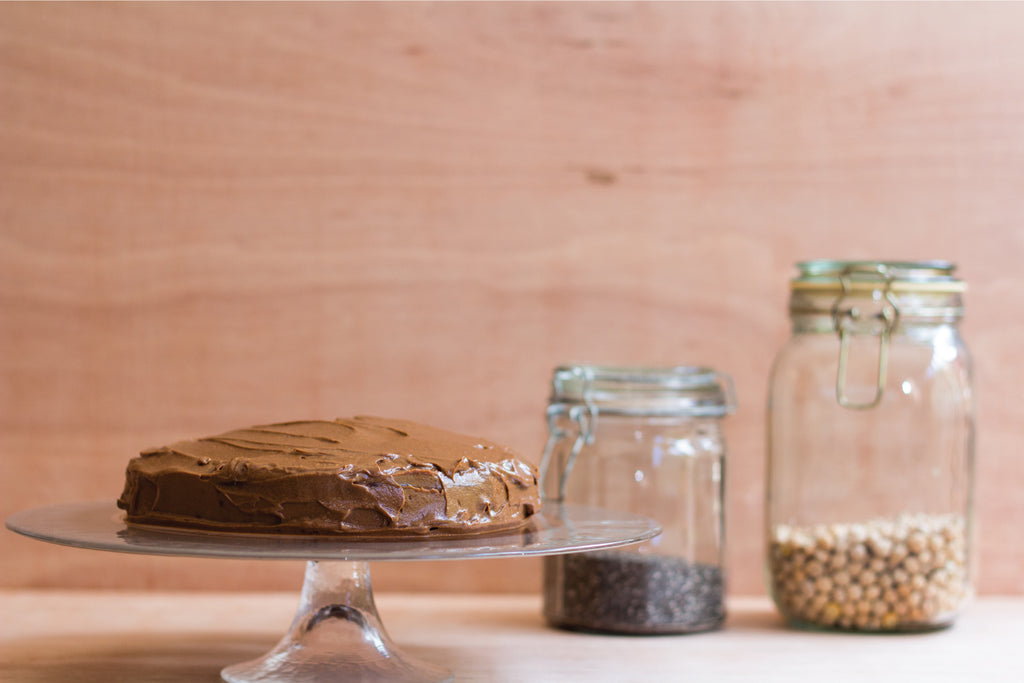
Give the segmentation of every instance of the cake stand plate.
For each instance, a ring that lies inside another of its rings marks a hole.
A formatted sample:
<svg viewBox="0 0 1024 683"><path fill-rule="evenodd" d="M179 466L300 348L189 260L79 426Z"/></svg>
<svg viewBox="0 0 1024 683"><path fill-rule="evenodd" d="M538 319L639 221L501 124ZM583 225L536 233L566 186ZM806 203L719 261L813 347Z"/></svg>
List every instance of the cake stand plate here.
<svg viewBox="0 0 1024 683"><path fill-rule="evenodd" d="M271 560L304 559L307 563L300 603L289 632L263 657L227 667L220 674L228 683L319 683L323 682L434 683L453 680L450 671L402 652L388 637L374 604L369 569L370 561L435 560L538 556L606 549L644 541L661 533L654 521L634 514L585 506L548 504L517 531L468 537L380 539L362 540L339 536L251 534L195 531L129 525L114 504L107 501L57 505L18 512L5 522L10 530L38 540L74 547L136 554Z"/></svg>

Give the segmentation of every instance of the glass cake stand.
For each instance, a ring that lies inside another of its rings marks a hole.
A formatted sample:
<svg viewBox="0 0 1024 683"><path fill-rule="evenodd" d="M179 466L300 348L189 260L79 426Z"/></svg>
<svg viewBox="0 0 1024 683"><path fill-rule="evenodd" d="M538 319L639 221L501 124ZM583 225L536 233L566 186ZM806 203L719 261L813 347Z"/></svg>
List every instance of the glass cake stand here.
<svg viewBox="0 0 1024 683"><path fill-rule="evenodd" d="M340 682L436 683L453 680L451 672L402 652L387 635L374 603L368 562L404 560L444 560L536 556L604 549L637 543L661 533L654 521L634 514L584 506L548 504L521 529L511 532L467 537L361 540L336 536L250 534L194 531L127 525L123 513L109 501L65 504L27 510L11 516L6 523L8 529L35 539L74 547L136 554L270 560L305 559L306 571L299 606L289 631L272 650L260 658L226 667L220 674L228 683L303 683Z"/></svg>

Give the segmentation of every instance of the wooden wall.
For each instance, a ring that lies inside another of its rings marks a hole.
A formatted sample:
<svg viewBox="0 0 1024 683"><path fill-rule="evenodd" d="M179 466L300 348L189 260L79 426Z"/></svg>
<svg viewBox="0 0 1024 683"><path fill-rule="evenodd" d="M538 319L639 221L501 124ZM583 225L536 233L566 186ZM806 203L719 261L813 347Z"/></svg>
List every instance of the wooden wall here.
<svg viewBox="0 0 1024 683"><path fill-rule="evenodd" d="M976 358L981 591L1024 593L1024 420L1024 4L527 4L68 4L2 3L0 7L0 517L30 506L117 497L126 460L142 448L258 422L367 413L407 417L502 441L536 458L546 435L543 414L551 368L565 361L711 365L735 376L742 406L729 423L728 534L732 592L761 593L764 398L770 361L787 334L786 295L793 262L808 258L948 258L970 283L964 331ZM53 547L0 532L0 585L238 589L298 587L302 563L145 558ZM379 564L374 579L384 589L533 591L539 586L539 561Z"/></svg>

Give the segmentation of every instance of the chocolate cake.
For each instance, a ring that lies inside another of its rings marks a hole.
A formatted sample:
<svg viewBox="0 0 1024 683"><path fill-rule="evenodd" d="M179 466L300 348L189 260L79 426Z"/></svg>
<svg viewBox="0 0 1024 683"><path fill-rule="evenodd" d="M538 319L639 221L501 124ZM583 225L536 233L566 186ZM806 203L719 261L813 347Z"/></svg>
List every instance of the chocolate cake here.
<svg viewBox="0 0 1024 683"><path fill-rule="evenodd" d="M311 533L390 537L480 533L516 528L541 507L534 469L509 449L490 442L407 421L365 417L327 421L300 421L252 427L145 451L128 463L124 490L117 504L126 511L129 523L253 533Z"/></svg>

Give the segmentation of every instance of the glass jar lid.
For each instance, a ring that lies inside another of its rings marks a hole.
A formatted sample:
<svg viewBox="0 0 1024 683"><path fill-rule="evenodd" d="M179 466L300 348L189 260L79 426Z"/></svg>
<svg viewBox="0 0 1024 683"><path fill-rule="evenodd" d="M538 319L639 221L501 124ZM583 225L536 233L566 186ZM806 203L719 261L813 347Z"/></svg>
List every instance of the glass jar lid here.
<svg viewBox="0 0 1024 683"><path fill-rule="evenodd" d="M887 283L892 291L951 293L959 293L965 290L965 284L954 275L956 264L941 260L919 261L876 261L813 260L797 263L798 275L791 282L792 290L812 290L827 291L870 292L878 289L880 283Z"/></svg>
<svg viewBox="0 0 1024 683"><path fill-rule="evenodd" d="M866 261L815 260L797 263L798 274L791 282L790 315L831 315L833 319L851 304L854 311L864 307L864 300L871 300L883 308L888 307L894 322L897 317L902 321L953 322L960 320L963 314L962 294L967 286L954 273L956 266L949 261Z"/></svg>
<svg viewBox="0 0 1024 683"><path fill-rule="evenodd" d="M669 416L720 417L734 412L736 407L735 393L730 376L705 367L676 366L672 367L606 366L581 364L559 366L554 371L552 381L551 403L584 405L593 413L627 415L656 415Z"/></svg>

